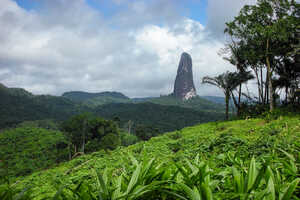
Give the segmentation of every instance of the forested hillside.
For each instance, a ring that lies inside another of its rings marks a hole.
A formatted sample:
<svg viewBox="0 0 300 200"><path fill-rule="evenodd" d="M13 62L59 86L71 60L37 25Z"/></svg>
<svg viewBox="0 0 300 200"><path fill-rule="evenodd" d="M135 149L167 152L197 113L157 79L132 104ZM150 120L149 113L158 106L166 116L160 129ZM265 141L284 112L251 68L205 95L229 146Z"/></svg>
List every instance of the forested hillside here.
<svg viewBox="0 0 300 200"><path fill-rule="evenodd" d="M128 97L121 93L117 92L107 92L91 93L79 91L75 91L71 92L65 92L62 96L67 98L75 102L84 104L85 105L92 107L96 107L100 105L111 103L125 103L130 102L130 99Z"/></svg>
<svg viewBox="0 0 300 200"><path fill-rule="evenodd" d="M33 95L25 90L17 88L8 88L1 84L0 89L0 129L3 128L14 126L19 123L24 121L33 120L47 119L64 120L73 115L87 110L87 108L80 106L65 98L47 95Z"/></svg>
<svg viewBox="0 0 300 200"><path fill-rule="evenodd" d="M278 114L276 115L268 114L261 118L226 122L213 122L192 127L188 127L180 131L172 132L159 137L124 148L119 148L108 153L102 151L80 157L49 170L36 172L26 178L18 178L11 190L16 192L28 187L32 189L22 194L34 199L40 199L52 197L56 194L56 198L82 198L93 199L93 196L104 199L112 199L126 195L133 199L159 199L163 198L172 199L194 199L195 195L198 199L228 199L246 197L246 199L261 199L275 197L272 199L295 199L299 192L296 186L299 182L298 173L300 143L299 115L292 114L284 115Z"/></svg>
<svg viewBox="0 0 300 200"><path fill-rule="evenodd" d="M100 93L101 95L90 99L89 93L83 93L85 96L80 93L75 97L79 99L85 99L83 103L73 101L67 98L47 95L34 95L23 89L8 88L2 85L0 92L0 129L2 129L16 126L19 123L26 121L42 120L51 119L60 123L74 115L84 112L89 112L101 117L108 119L120 118L120 128L125 128L130 120L133 124L132 131L135 131L135 127L139 125L150 126L158 130L159 133L180 129L186 126L224 119L224 115L219 106L215 104L197 97L184 102L180 100L170 97L151 98L149 101L136 103L118 103L114 100L111 104L111 98L118 99L122 99L126 102L131 102L133 101L119 93ZM91 106L88 102L97 101L94 105L102 104L100 106ZM112 95L111 97L106 95Z"/></svg>
<svg viewBox="0 0 300 200"><path fill-rule="evenodd" d="M187 108L199 111L206 111L216 113L216 112L223 113L224 111L224 106L222 105L198 96L191 98L192 99L181 101L183 100L173 97L175 96L169 95L167 96L162 96L155 98L147 98L146 97L145 102L150 102L155 104L166 105L177 106L185 108ZM141 101L142 100L138 101L141 102Z"/></svg>
<svg viewBox="0 0 300 200"><path fill-rule="evenodd" d="M220 97L205 98L197 96L190 99L184 101L173 96L173 94L157 97L134 98L130 99L123 94L118 92L104 92L98 93L76 92L65 92L62 96L67 98L75 102L79 102L87 106L94 108L102 105L116 103L152 103L161 105L172 106L177 106L185 108L189 108L195 110L202 111L223 112L224 106L224 98Z"/></svg>
<svg viewBox="0 0 300 200"><path fill-rule="evenodd" d="M211 121L224 120L224 115L223 113L203 111L199 111L189 108L185 108L178 106L169 106L156 104L152 103L126 104L119 103L121 104L109 104L98 107L94 110L96 114L105 118L112 119L116 118L116 117L120 119L121 127L127 126L128 121L132 121L133 125L133 130L137 125L141 125L150 126L154 128L157 128L160 133L180 129L184 127L193 125L199 123L203 123Z"/></svg>
<svg viewBox="0 0 300 200"><path fill-rule="evenodd" d="M14 129L6 130L0 134L0 151L1 165L1 175L3 178L3 173L10 177L17 177L26 175L39 170L54 166L56 164L68 160L67 140L62 132L33 127L31 126L24 126Z"/></svg>

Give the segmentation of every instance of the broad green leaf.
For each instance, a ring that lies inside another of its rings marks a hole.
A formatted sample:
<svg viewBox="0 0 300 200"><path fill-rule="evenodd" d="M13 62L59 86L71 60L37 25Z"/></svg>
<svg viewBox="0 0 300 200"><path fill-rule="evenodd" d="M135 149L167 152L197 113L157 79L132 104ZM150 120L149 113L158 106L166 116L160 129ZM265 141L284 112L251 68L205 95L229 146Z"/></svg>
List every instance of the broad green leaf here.
<svg viewBox="0 0 300 200"><path fill-rule="evenodd" d="M251 160L248 173L247 191L249 192L252 188L255 182L257 176L257 172L255 159L254 156Z"/></svg>
<svg viewBox="0 0 300 200"><path fill-rule="evenodd" d="M193 200L202 200L201 195L196 187L195 187L192 189L186 185L182 183L179 183L178 185L186 194L188 198L188 199Z"/></svg>
<svg viewBox="0 0 300 200"><path fill-rule="evenodd" d="M120 176L119 176L116 182L116 186L115 184L116 189L114 190L112 196L112 200L114 200L121 196L122 192L121 194L122 179L122 175Z"/></svg>
<svg viewBox="0 0 300 200"><path fill-rule="evenodd" d="M189 176L190 177L192 177L196 175L197 173L198 175L199 169L197 167L192 164L191 163L190 161L186 159L186 161L188 165L192 172Z"/></svg>
<svg viewBox="0 0 300 200"><path fill-rule="evenodd" d="M287 152L280 148L276 148L283 153L290 159L295 162L296 161L293 155Z"/></svg>
<svg viewBox="0 0 300 200"><path fill-rule="evenodd" d="M268 193L267 200L276 200L275 191L275 187L274 182L272 177L270 177L267 184L267 189Z"/></svg>
<svg viewBox="0 0 300 200"><path fill-rule="evenodd" d="M138 164L133 174L132 175L132 176L127 188L126 194L129 194L136 185L138 181L141 171L141 166L142 165Z"/></svg>
<svg viewBox="0 0 300 200"><path fill-rule="evenodd" d="M96 172L96 171L94 168L93 170L96 175L99 192L99 196L102 196L101 193L105 194L105 196L107 196L109 192L108 191L107 185L106 185L104 180L101 174Z"/></svg>
<svg viewBox="0 0 300 200"><path fill-rule="evenodd" d="M146 175L152 167L154 164L154 162L155 158L153 158L148 162L147 163L143 168L142 167L143 172L142 176L145 177Z"/></svg>
<svg viewBox="0 0 300 200"><path fill-rule="evenodd" d="M139 165L139 163L135 157L133 155L129 154L129 156L132 162L135 166Z"/></svg>
<svg viewBox="0 0 300 200"><path fill-rule="evenodd" d="M236 192L241 193L243 193L244 192L243 187L244 184L242 182L241 173L234 167L232 167L234 182L234 184Z"/></svg>
<svg viewBox="0 0 300 200"><path fill-rule="evenodd" d="M202 184L201 187L201 191L204 196L205 196L205 200L213 200L213 195L211 190L209 186L210 185L204 184Z"/></svg>
<svg viewBox="0 0 300 200"><path fill-rule="evenodd" d="M293 182L292 181L289 185L284 191L280 199L281 200L290 200L300 180L298 177L297 180L296 178Z"/></svg>
<svg viewBox="0 0 300 200"><path fill-rule="evenodd" d="M176 197L176 199L186 200L190 200L189 199L185 197L180 194L176 193L176 191L172 191L166 190L162 189L164 190L159 190L162 191L164 193L170 194L171 196Z"/></svg>

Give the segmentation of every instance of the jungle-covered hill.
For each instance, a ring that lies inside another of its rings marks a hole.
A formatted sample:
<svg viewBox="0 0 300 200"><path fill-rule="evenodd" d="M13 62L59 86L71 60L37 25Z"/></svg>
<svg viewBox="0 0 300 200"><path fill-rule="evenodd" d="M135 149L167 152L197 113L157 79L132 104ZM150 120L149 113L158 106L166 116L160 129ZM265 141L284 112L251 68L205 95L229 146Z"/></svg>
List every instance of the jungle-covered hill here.
<svg viewBox="0 0 300 200"><path fill-rule="evenodd" d="M66 93L63 97L59 96L43 95L34 95L21 88L9 88L0 84L0 130L7 128L14 127L25 121L44 120L50 119L60 123L74 115L85 112L89 112L108 119L119 118L121 123L121 127L124 127L128 121L133 121L134 127L138 125L145 125L158 129L160 133L176 130L181 128L199 123L203 123L211 121L223 120L224 116L223 112L218 105L197 97L185 102L176 99L172 97L168 97L154 98L150 101L143 101L136 103L120 93L114 92L99 93L92 95L91 93L77 92ZM93 101L97 98L97 102L102 101L96 106L89 105L85 102ZM113 99L123 99L125 101L110 101Z"/></svg>
<svg viewBox="0 0 300 200"><path fill-rule="evenodd" d="M21 88L9 88L1 84L0 85L0 129L1 129L13 126L24 121L32 120L51 119L60 120L64 120L73 115L88 110L83 106L79 105L66 98L59 97L55 96L45 95L34 95L25 90Z"/></svg>
<svg viewBox="0 0 300 200"><path fill-rule="evenodd" d="M180 131L170 132L145 142L141 142L128 147L120 147L113 151L106 152L102 151L83 156L62 164L57 167L48 170L38 171L26 177L21 177L14 179L15 183L13 187L20 191L25 188L32 187L30 191L33 199L40 199L64 195L68 198L86 195L87 199L93 199L92 196L102 195L103 199L110 199L114 195L130 195L131 199L162 199L168 197L167 199L197 199L192 197L197 197L205 199L228 199L244 197L248 199L296 199L299 194L298 177L299 173L300 127L300 114L287 114L283 115L279 112L275 114L266 114L260 118L223 122L213 122L185 128Z"/></svg>

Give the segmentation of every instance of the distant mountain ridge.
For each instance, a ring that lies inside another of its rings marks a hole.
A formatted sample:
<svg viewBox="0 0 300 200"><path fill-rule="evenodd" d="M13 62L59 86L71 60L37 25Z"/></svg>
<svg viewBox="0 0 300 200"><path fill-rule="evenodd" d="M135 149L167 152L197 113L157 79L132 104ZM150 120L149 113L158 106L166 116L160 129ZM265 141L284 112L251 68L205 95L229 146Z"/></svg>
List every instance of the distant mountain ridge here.
<svg viewBox="0 0 300 200"><path fill-rule="evenodd" d="M35 96L31 93L22 88L9 88L4 85L0 83L0 92L3 92L11 95L18 96L23 96L32 97Z"/></svg>
<svg viewBox="0 0 300 200"><path fill-rule="evenodd" d="M107 104L118 103L136 103L134 104L143 103L151 103L168 106L177 106L185 108L193 109L199 111L204 111L223 112L224 106L225 105L221 104L208 100L199 96L193 97L187 100L182 100L173 96L174 95L169 95L157 97L133 98L132 99L123 94L119 92L107 92L91 93L79 91L77 92L65 92L62 96L67 98L75 102L78 102L93 108Z"/></svg>
<svg viewBox="0 0 300 200"><path fill-rule="evenodd" d="M225 105L225 97L215 96L201 96L201 98L203 98L209 101L219 104ZM230 99L229 102L230 107L231 107L235 108L234 103L232 99ZM246 102L248 101L245 97L241 97L241 102Z"/></svg>
<svg viewBox="0 0 300 200"><path fill-rule="evenodd" d="M215 96L200 96L203 98L209 101L220 104L224 104L225 106L225 97Z"/></svg>
<svg viewBox="0 0 300 200"><path fill-rule="evenodd" d="M81 91L73 91L69 92L65 92L62 96L71 100L74 102L83 104L84 105L90 107L94 107L92 108L106 104L113 103L126 103L130 102L130 98L119 92L111 91L100 92L96 93L92 93Z"/></svg>
<svg viewBox="0 0 300 200"><path fill-rule="evenodd" d="M198 111L206 111L219 112L223 112L224 108L224 106L220 104L217 104L211 101L205 99L199 96L196 96L191 98L187 100L182 100L175 97L171 95L167 95L169 96L164 96L148 98L144 98L144 100L140 99L136 100L134 99L132 100L136 103L142 103L147 102L161 105L170 106L178 106L180 107L192 109Z"/></svg>
<svg viewBox="0 0 300 200"><path fill-rule="evenodd" d="M33 120L49 119L64 120L73 115L85 111L89 109L87 107L81 106L66 98L48 95L34 95L27 91L21 88L9 88L1 84L0 87L0 128L10 127L24 121Z"/></svg>
<svg viewBox="0 0 300 200"><path fill-rule="evenodd" d="M119 92L117 92L111 91L113 92L108 91L95 93L91 93L82 91L71 91L69 92L65 92L62 96L70 99L77 102L82 102L89 99L99 97L108 97L124 99L129 99L129 97L128 97L123 94Z"/></svg>
<svg viewBox="0 0 300 200"><path fill-rule="evenodd" d="M85 99L82 103L70 99L70 93L66 93L62 96L40 95L34 95L21 88L8 88L1 84L0 87L0 130L6 128L15 126L20 123L26 121L52 119L55 121L63 121L74 115L84 112L91 112L98 116L108 119L112 119L116 117L120 117L121 126L125 126L128 121L133 121L135 125L145 125L157 128L163 132L182 128L189 125L211 121L222 120L224 115L221 111L222 106L210 102L199 97L195 97L185 101L182 101L171 96L164 96L153 98L130 99L121 93L115 92L108 92L92 94L81 92L71 93L71 96L77 94L77 101Z"/></svg>

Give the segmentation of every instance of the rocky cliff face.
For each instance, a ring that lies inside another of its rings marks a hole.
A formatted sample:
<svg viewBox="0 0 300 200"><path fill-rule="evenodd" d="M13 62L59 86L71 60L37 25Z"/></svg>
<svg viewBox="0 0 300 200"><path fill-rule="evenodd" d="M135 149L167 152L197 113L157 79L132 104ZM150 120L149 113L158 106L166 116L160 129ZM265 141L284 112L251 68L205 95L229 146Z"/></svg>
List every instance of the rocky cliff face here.
<svg viewBox="0 0 300 200"><path fill-rule="evenodd" d="M190 55L189 54L184 52L185 53L182 53L177 72L177 74L174 86L174 91L173 93L176 98L179 98L183 100L187 100L195 96L196 96L196 91L193 80L192 64L192 60Z"/></svg>

